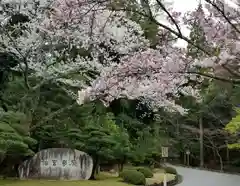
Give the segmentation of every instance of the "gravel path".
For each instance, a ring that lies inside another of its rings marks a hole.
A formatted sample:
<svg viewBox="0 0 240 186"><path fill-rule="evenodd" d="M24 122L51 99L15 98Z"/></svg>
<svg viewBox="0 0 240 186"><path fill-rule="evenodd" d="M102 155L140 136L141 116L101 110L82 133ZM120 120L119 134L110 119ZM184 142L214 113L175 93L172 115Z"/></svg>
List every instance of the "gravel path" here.
<svg viewBox="0 0 240 186"><path fill-rule="evenodd" d="M209 171L192 169L190 168L186 168L175 166L169 165L176 168L178 173L183 176L183 182L178 185L179 186L240 186L240 176L238 175L226 174L222 173L218 173Z"/></svg>

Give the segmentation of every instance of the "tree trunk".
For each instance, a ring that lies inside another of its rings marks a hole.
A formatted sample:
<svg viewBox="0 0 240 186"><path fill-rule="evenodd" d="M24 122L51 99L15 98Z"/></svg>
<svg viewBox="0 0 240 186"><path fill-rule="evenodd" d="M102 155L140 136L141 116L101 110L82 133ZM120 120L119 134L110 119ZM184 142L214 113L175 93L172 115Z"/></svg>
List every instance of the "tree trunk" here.
<svg viewBox="0 0 240 186"><path fill-rule="evenodd" d="M99 158L97 154L95 157L94 155L94 159L92 173L90 179L92 180L96 180L95 175L96 175L96 171L99 165Z"/></svg>
<svg viewBox="0 0 240 186"><path fill-rule="evenodd" d="M98 164L96 168L96 174L99 174L100 172L100 165Z"/></svg>
<svg viewBox="0 0 240 186"><path fill-rule="evenodd" d="M228 140L226 140L226 155L227 165L229 165L230 158L228 157L230 157L229 154L228 144Z"/></svg>
<svg viewBox="0 0 240 186"><path fill-rule="evenodd" d="M202 115L200 115L199 120L199 127L200 131L199 135L200 149L200 167L204 167L204 144L203 139L204 141L203 134L203 126L202 119Z"/></svg>
<svg viewBox="0 0 240 186"><path fill-rule="evenodd" d="M119 172L122 172L123 170L124 162L122 160L118 165Z"/></svg>
<svg viewBox="0 0 240 186"><path fill-rule="evenodd" d="M118 163L118 172L122 172L123 170L124 164L126 160L126 159L125 155L122 160L121 158Z"/></svg>
<svg viewBox="0 0 240 186"><path fill-rule="evenodd" d="M0 152L0 166L1 164L5 158L5 154L1 154Z"/></svg>
<svg viewBox="0 0 240 186"><path fill-rule="evenodd" d="M218 158L219 156L220 166L220 170L223 171L223 167L224 169L223 164L222 158L217 147L216 146L216 151Z"/></svg>
<svg viewBox="0 0 240 186"><path fill-rule="evenodd" d="M184 165L187 165L187 156L185 150L183 153L184 161Z"/></svg>
<svg viewBox="0 0 240 186"><path fill-rule="evenodd" d="M15 176L18 177L19 177L18 166L19 168L20 163L18 163L14 165Z"/></svg>

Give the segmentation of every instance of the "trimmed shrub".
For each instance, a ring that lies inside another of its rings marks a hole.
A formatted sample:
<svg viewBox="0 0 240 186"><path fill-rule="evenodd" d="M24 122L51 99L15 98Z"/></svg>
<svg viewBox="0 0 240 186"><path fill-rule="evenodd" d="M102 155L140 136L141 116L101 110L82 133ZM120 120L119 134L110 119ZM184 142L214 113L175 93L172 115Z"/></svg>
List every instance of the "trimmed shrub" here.
<svg viewBox="0 0 240 186"><path fill-rule="evenodd" d="M146 178L152 178L153 177L153 173L152 173L151 169L144 167L140 167L142 168L138 168L137 171L141 172L145 177Z"/></svg>
<svg viewBox="0 0 240 186"><path fill-rule="evenodd" d="M177 172L175 168L171 167L164 167L165 172L171 174L173 174L177 175Z"/></svg>
<svg viewBox="0 0 240 186"><path fill-rule="evenodd" d="M144 174L143 174L140 172L136 170L126 170L122 172L119 174L119 178L120 177L122 178L124 182L129 183L135 185L144 185L146 184L146 180Z"/></svg>

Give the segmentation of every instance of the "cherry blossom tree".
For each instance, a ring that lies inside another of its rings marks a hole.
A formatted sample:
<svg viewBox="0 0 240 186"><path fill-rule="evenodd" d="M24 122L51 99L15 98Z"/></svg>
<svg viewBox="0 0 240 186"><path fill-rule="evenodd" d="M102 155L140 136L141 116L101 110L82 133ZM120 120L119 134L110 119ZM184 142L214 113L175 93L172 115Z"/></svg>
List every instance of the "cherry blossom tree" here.
<svg viewBox="0 0 240 186"><path fill-rule="evenodd" d="M58 82L79 87L79 89L86 87L86 81L92 82L91 88L87 87L88 97L92 99L100 99L107 105L114 99L125 96L131 99L141 99L148 102L150 106L165 106L171 110L176 110L185 111L179 106L175 105L174 100L174 96L178 96L178 92L182 85L187 82L189 75L183 73L188 67L187 59L182 50L172 47L170 43L159 37L159 46L155 49L151 49L148 41L143 35L143 31L140 25L128 17L128 10L119 10L120 5L109 1L81 1L77 0L35 1L22 0L15 1L3 0L1 4L1 8L4 12L1 24L1 35L2 51L14 53L20 60L18 69L24 71L28 78L32 76L40 78L42 80L40 84L49 81ZM12 24L14 15L24 15L29 20L15 24ZM194 93L189 87L184 89L186 93ZM89 71L94 71L93 77L89 75ZM72 78L71 74L78 74L78 77ZM82 97L78 99L78 103L81 104ZM118 60L115 60L116 56L111 53L117 54Z"/></svg>
<svg viewBox="0 0 240 186"><path fill-rule="evenodd" d="M108 103L117 98L124 96L131 98L141 97L145 100L151 100L151 104L153 103L159 106L166 106L167 99L169 102L169 93L177 95L179 88L187 80L186 76L191 78L190 74L194 73L202 76L235 83L239 83L239 65L238 61L239 55L239 3L237 8L232 7L221 0L213 1L209 0L205 0L205 7L208 14L205 17L197 12L191 12L184 17L185 23L187 25L191 24L191 20L195 20L197 18L203 30L210 48L216 49L210 51L202 46L195 44L187 37L181 34L181 30L178 24L180 18L173 16L178 14L168 11L160 1L157 1L163 11L165 11L175 29L167 26L159 22L153 17L138 11L139 15L148 16L154 22L172 33L178 37L186 41L206 54L202 57L194 61L185 56L185 51L180 51L165 43L164 45L165 51L148 49L144 51L136 53L126 59L133 59L129 61L124 60L116 67L112 68L109 72L102 75L100 79L96 81L93 85L84 92L79 92L81 98L84 93L87 98L90 94L92 99L99 98ZM195 70L197 66L206 70L202 71ZM138 62L136 66L132 66L133 62L137 59ZM152 69L151 63L156 64ZM170 86L167 84L172 83ZM167 66L164 65L166 62Z"/></svg>
<svg viewBox="0 0 240 186"><path fill-rule="evenodd" d="M80 89L77 101L80 105L88 100L99 99L107 105L115 99L126 97L130 99L140 99L146 102L149 106L154 108L163 107L171 111L176 110L185 114L185 110L174 102L182 93L200 98L197 90L188 85L189 80L202 82L201 76L239 83L238 75L235 71L237 64L239 39L238 18L238 10L228 6L220 0L216 1L206 0L209 15L204 17L193 12L185 16L185 24L190 24L192 18L198 17L206 35L207 41L216 51L212 52L192 42L188 37L183 35L179 23L181 14L167 9L163 1L156 0L156 4L166 15L172 27L158 21L151 11L151 7L145 5L148 9L141 10L141 6L130 6L134 1L129 2L104 0L100 1L88 0L58 0L52 1L2 0L1 6L5 14L2 23L1 42L4 46L2 50L14 53L21 61L19 68L24 70L30 76L39 77L43 82L52 81L78 87ZM186 50L178 48L173 46L173 41L169 41L169 36L173 35L182 39L205 53L202 58L195 60L186 55ZM151 49L148 39L144 37L144 31L141 27L140 23L143 16L160 27L156 43ZM10 30L11 16L21 13L27 16L29 20L24 23L11 25ZM130 13L139 14L139 20L131 19ZM232 76L222 77L222 70L227 71ZM200 71L195 66L205 67L206 71ZM14 38L16 32L21 34ZM78 75L73 78L72 74Z"/></svg>
<svg viewBox="0 0 240 186"><path fill-rule="evenodd" d="M207 17L203 17L200 15L194 15L199 18L201 26L204 30L208 43L211 47L216 49L215 53L211 56L206 57L197 61L196 64L200 66L210 67L213 71L212 75L224 75L228 74L230 81L233 76L235 76L234 81L238 80L239 74L239 68L237 63L238 59L239 51L239 36L240 32L239 28L239 9L230 6L223 1L219 0L217 1L205 0L206 2L205 8L209 15Z"/></svg>
<svg viewBox="0 0 240 186"><path fill-rule="evenodd" d="M67 1L62 0L52 1L31 1L25 0L9 1L3 0L1 4L4 15L1 28L2 32L1 37L1 43L4 45L3 50L7 52L13 52L21 61L19 68L35 71L29 76L41 77L43 83L50 80L83 88L85 84L85 79L91 79L86 72L93 71L100 72L104 66L109 66L109 62L114 63L113 60L116 56L111 54L123 55L133 51L148 47L148 41L142 36L143 32L138 24L127 18L124 12L116 12L108 10L108 3L91 1L79 1L75 0ZM13 29L9 30L9 26L11 22L12 16L19 14L25 15L29 18L28 22L19 24L11 25ZM70 74L80 74L80 77L72 79L67 76ZM13 39L13 34L21 30L21 34L17 37Z"/></svg>

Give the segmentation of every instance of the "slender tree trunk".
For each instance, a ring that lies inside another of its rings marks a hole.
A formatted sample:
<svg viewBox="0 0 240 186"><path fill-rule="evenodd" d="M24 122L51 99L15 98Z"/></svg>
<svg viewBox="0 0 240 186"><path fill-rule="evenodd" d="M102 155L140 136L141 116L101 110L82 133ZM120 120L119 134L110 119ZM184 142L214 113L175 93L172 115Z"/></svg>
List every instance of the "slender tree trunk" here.
<svg viewBox="0 0 240 186"><path fill-rule="evenodd" d="M19 177L18 166L19 168L20 163L18 163L14 165L15 176L18 177Z"/></svg>
<svg viewBox="0 0 240 186"><path fill-rule="evenodd" d="M38 146L38 151L41 151L42 147L42 140L40 138Z"/></svg>
<svg viewBox="0 0 240 186"><path fill-rule="evenodd" d="M5 157L5 155L0 153L0 165L2 163Z"/></svg>
<svg viewBox="0 0 240 186"><path fill-rule="evenodd" d="M100 172L100 166L99 163L96 169L96 174L99 174Z"/></svg>
<svg viewBox="0 0 240 186"><path fill-rule="evenodd" d="M126 161L126 156L123 156L123 158L119 160L118 165L118 172L122 172L123 170L124 164Z"/></svg>
<svg viewBox="0 0 240 186"><path fill-rule="evenodd" d="M223 164L222 158L217 147L216 146L216 151L218 158L219 156L220 166L220 170L223 171L223 167L224 169Z"/></svg>
<svg viewBox="0 0 240 186"><path fill-rule="evenodd" d="M229 161L230 159L229 156L230 158L229 153L228 144L228 140L226 140L226 155L227 165L229 165Z"/></svg>
<svg viewBox="0 0 240 186"><path fill-rule="evenodd" d="M123 171L123 167L124 163L122 162L121 161L118 165L118 172L122 172Z"/></svg>
<svg viewBox="0 0 240 186"><path fill-rule="evenodd" d="M184 155L184 165L188 164L187 163L186 157L186 153L184 151L183 157Z"/></svg>
<svg viewBox="0 0 240 186"><path fill-rule="evenodd" d="M122 173L124 166L124 162L122 162L121 165L120 169Z"/></svg>
<svg viewBox="0 0 240 186"><path fill-rule="evenodd" d="M94 156L94 159L92 173L90 178L91 180L95 180L96 178L95 177L96 171L99 165L99 158L98 155Z"/></svg>
<svg viewBox="0 0 240 186"><path fill-rule="evenodd" d="M122 173L124 165L124 164L126 161L126 156L124 156L121 162L120 166L120 170Z"/></svg>
<svg viewBox="0 0 240 186"><path fill-rule="evenodd" d="M200 149L200 167L204 167L204 143L203 139L204 141L203 134L203 126L202 119L202 115L200 115L199 120L199 127L200 131L199 135Z"/></svg>

